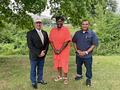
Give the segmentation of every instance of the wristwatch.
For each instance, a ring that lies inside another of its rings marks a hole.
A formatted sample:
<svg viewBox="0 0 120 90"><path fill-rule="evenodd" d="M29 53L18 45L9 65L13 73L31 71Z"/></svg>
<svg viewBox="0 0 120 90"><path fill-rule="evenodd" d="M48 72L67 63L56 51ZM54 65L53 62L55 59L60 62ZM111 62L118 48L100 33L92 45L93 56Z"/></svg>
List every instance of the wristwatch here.
<svg viewBox="0 0 120 90"><path fill-rule="evenodd" d="M85 54L88 55L88 53L89 52L85 51Z"/></svg>

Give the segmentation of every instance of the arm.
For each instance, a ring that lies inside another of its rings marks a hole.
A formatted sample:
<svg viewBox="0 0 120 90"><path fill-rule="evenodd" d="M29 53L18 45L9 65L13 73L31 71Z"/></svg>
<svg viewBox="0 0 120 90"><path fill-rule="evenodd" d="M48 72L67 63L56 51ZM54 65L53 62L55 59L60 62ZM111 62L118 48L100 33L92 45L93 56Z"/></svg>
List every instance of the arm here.
<svg viewBox="0 0 120 90"><path fill-rule="evenodd" d="M68 42L64 42L61 48L58 50L55 48L53 42L50 42L51 46L54 51L55 54L60 54L67 46L70 41L66 41Z"/></svg>
<svg viewBox="0 0 120 90"><path fill-rule="evenodd" d="M93 45L88 49L86 54L92 52L95 47L95 45Z"/></svg>
<svg viewBox="0 0 120 90"><path fill-rule="evenodd" d="M80 57L82 57L86 55L93 50L95 46L93 45L86 51L81 51L81 50L77 48L76 43L74 43L74 48L77 54L79 54Z"/></svg>
<svg viewBox="0 0 120 90"><path fill-rule="evenodd" d="M81 50L77 48L76 43L72 43L74 44L74 48L76 53L77 54L82 57L84 56L84 54Z"/></svg>
<svg viewBox="0 0 120 90"><path fill-rule="evenodd" d="M53 50L55 49L53 42L50 42L50 44Z"/></svg>
<svg viewBox="0 0 120 90"><path fill-rule="evenodd" d="M30 50L31 51L38 56L40 54L40 50L34 47L32 39L30 33L27 33L27 43L28 47Z"/></svg>
<svg viewBox="0 0 120 90"><path fill-rule="evenodd" d="M52 41L50 41L50 44L55 54L59 54L57 53L58 51L55 47Z"/></svg>
<svg viewBox="0 0 120 90"><path fill-rule="evenodd" d="M86 51L78 51L79 55L82 57L88 54L93 51L93 50L95 47L95 45L93 45Z"/></svg>
<svg viewBox="0 0 120 90"><path fill-rule="evenodd" d="M80 53L83 52L79 49L81 48L78 48L76 44L77 42L77 32L76 32L73 37L72 40L74 47L76 53L80 55Z"/></svg>
<svg viewBox="0 0 120 90"><path fill-rule="evenodd" d="M92 41L92 45L86 52L86 54L92 52L95 47L98 46L98 38L94 32L93 34Z"/></svg>
<svg viewBox="0 0 120 90"><path fill-rule="evenodd" d="M71 40L68 41L63 43L63 44L59 51L60 51L60 53L66 48L70 41Z"/></svg>
<svg viewBox="0 0 120 90"><path fill-rule="evenodd" d="M79 51L76 45L76 43L73 43L74 47L76 53L78 53L82 50L79 49Z"/></svg>
<svg viewBox="0 0 120 90"><path fill-rule="evenodd" d="M47 32L46 33L46 38L47 42L46 40L47 43L45 49L45 53L46 55L48 50L49 44L49 40Z"/></svg>
<svg viewBox="0 0 120 90"><path fill-rule="evenodd" d="M97 45L98 47L98 38L95 33L91 34L93 35L92 40L91 44L92 42L92 44L90 48L88 50L84 51L82 51L86 54L84 55L88 54L93 51L93 50Z"/></svg>
<svg viewBox="0 0 120 90"><path fill-rule="evenodd" d="M58 54L56 52L57 50L54 45L53 41L53 37L52 37L54 33L53 32L53 28L50 32L49 39L50 44L55 54Z"/></svg>
<svg viewBox="0 0 120 90"><path fill-rule="evenodd" d="M69 31L66 27L66 29L64 33L65 33L64 36L65 34L64 39L64 43L63 43L61 48L59 49L59 53L60 53L67 47L71 40L71 36Z"/></svg>

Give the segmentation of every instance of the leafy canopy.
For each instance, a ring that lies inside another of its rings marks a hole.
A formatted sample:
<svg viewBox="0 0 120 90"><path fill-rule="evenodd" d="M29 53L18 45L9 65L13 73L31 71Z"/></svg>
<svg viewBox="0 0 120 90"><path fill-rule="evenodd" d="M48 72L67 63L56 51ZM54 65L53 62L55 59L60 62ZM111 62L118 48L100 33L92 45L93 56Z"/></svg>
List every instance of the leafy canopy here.
<svg viewBox="0 0 120 90"><path fill-rule="evenodd" d="M6 22L11 22L20 26L21 27L26 27L28 28L32 26L32 20L28 13L39 14L43 11L44 11L47 6L49 6L52 14L55 15L64 15L68 17L71 22L71 23L75 25L79 25L81 19L86 18L91 18L95 17L96 13L96 9L97 5L101 5L103 10L105 10L108 4L109 3L107 2L111 0L48 0L17 0L0 0L0 25L2 25L2 20L4 20ZM47 4L48 1L50 5Z"/></svg>

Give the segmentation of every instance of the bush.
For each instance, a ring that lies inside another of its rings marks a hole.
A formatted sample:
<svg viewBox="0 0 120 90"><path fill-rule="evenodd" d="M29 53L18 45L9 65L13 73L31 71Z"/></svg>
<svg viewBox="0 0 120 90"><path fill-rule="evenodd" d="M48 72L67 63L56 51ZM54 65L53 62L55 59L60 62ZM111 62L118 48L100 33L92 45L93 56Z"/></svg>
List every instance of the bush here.
<svg viewBox="0 0 120 90"><path fill-rule="evenodd" d="M97 47L96 53L99 55L109 55L116 54L120 54L120 16L115 15L111 13L110 13L106 14L106 15L102 20L104 21L99 20L101 21L98 21L97 26L97 33L99 37L99 44L100 42L98 49Z"/></svg>

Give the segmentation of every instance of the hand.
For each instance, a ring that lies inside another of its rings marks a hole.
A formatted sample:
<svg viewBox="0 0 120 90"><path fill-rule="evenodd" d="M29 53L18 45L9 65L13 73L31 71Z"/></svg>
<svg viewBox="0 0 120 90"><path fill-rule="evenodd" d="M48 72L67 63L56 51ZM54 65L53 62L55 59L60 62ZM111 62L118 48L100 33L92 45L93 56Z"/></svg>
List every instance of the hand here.
<svg viewBox="0 0 120 90"><path fill-rule="evenodd" d="M82 57L86 55L85 51L83 51L77 50L78 54Z"/></svg>
<svg viewBox="0 0 120 90"><path fill-rule="evenodd" d="M84 51L80 52L79 56L80 55L82 57L86 55L86 54Z"/></svg>
<svg viewBox="0 0 120 90"><path fill-rule="evenodd" d="M79 50L77 50L78 55L81 51Z"/></svg>
<svg viewBox="0 0 120 90"><path fill-rule="evenodd" d="M57 55L61 53L61 51L56 49L54 49L54 53L57 54Z"/></svg>
<svg viewBox="0 0 120 90"><path fill-rule="evenodd" d="M38 57L41 57L45 56L45 50L41 51L41 52Z"/></svg>

